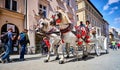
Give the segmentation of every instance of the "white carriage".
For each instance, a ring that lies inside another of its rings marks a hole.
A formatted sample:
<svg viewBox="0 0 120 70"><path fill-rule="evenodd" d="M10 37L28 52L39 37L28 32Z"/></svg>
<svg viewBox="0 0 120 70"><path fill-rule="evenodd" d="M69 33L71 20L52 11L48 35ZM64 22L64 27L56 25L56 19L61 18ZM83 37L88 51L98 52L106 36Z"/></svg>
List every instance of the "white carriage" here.
<svg viewBox="0 0 120 70"><path fill-rule="evenodd" d="M91 53L91 50L96 50L95 51L96 55L98 56L102 53L106 53L107 55L108 51L108 37L106 36L102 36L101 33L101 28L99 27L95 27L96 31L96 35L94 36L91 34L90 42L91 40L90 44L89 42L90 48L91 49L90 51Z"/></svg>

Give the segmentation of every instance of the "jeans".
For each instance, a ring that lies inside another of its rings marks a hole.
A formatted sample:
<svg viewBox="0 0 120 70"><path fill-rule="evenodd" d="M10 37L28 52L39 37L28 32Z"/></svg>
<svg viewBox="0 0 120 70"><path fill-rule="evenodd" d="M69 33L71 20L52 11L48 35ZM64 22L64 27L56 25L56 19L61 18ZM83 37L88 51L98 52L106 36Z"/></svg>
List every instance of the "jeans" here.
<svg viewBox="0 0 120 70"><path fill-rule="evenodd" d="M26 51L26 44L21 44L20 55L20 60L24 60L24 56Z"/></svg>
<svg viewBox="0 0 120 70"><path fill-rule="evenodd" d="M116 45L112 45L112 49L114 50L118 50L117 49Z"/></svg>
<svg viewBox="0 0 120 70"><path fill-rule="evenodd" d="M9 56L12 50L11 51L12 45L13 44L6 43L5 46L5 50L6 48L5 53L2 57L2 61L3 60L7 59L7 61L10 61L10 56Z"/></svg>

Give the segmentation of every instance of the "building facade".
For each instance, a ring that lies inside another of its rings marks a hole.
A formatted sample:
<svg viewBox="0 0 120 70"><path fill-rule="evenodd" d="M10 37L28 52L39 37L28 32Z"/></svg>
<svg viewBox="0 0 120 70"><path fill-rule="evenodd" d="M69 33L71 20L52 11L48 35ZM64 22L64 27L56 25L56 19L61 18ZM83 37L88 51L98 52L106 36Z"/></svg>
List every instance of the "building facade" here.
<svg viewBox="0 0 120 70"><path fill-rule="evenodd" d="M96 27L97 34L98 36L103 35L104 35L108 36L109 32L108 34L109 30L108 29L109 24L105 21L104 22L103 16L96 8L90 1L91 0L76 0L76 4L77 14L76 12L77 18L77 25L79 25L81 20L82 21L83 21L84 24L87 20L90 21L91 25L90 23L91 28L92 26ZM106 31L103 30L106 29Z"/></svg>
<svg viewBox="0 0 120 70"><path fill-rule="evenodd" d="M103 24L104 22L103 27L103 34L107 36L109 36L109 23L105 20L103 18Z"/></svg>
<svg viewBox="0 0 120 70"><path fill-rule="evenodd" d="M117 31L115 31L117 30L113 28L109 28L109 32L110 44L113 40L118 41L120 40L119 38L119 35Z"/></svg>
<svg viewBox="0 0 120 70"><path fill-rule="evenodd" d="M17 35L20 33L18 32L21 32L25 26L25 21L24 23L25 19L25 0L0 0L0 34L5 34L3 33L7 32L8 28L12 28L11 27L13 28L13 33ZM13 51L18 52L18 48L14 46L13 47Z"/></svg>

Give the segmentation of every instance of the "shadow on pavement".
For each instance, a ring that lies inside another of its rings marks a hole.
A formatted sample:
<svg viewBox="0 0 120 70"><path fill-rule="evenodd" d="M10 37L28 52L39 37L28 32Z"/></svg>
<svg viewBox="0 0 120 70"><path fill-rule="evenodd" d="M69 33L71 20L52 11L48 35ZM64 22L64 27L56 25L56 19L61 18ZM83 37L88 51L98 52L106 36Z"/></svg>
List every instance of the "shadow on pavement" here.
<svg viewBox="0 0 120 70"><path fill-rule="evenodd" d="M85 61L90 60L96 58L92 56L89 56L83 59L82 57L78 58L75 58L67 61L64 63L74 62L81 61Z"/></svg>
<svg viewBox="0 0 120 70"><path fill-rule="evenodd" d="M38 56L34 57L36 56L32 57L24 58L26 59L22 61L25 61L36 60L40 59L47 56L43 55L42 56L40 55L41 56ZM21 60L18 58L20 57L16 58L12 58L10 62L6 62L5 60L5 63L12 63L17 62L21 62ZM0 62L1 64L1 60Z"/></svg>
<svg viewBox="0 0 120 70"><path fill-rule="evenodd" d="M108 53L102 52L101 51L100 56L105 55L110 53ZM95 53L89 53L89 55L97 56L97 54Z"/></svg>

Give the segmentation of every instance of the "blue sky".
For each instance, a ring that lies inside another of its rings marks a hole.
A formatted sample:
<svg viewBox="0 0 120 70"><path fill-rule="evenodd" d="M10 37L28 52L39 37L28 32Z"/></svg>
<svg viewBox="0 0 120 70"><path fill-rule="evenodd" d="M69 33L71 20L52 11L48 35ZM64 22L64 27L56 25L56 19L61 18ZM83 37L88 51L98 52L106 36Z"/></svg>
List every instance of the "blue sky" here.
<svg viewBox="0 0 120 70"><path fill-rule="evenodd" d="M104 19L109 23L109 27L113 27L114 28L120 33L120 0L90 0L96 8L100 11L103 16Z"/></svg>

